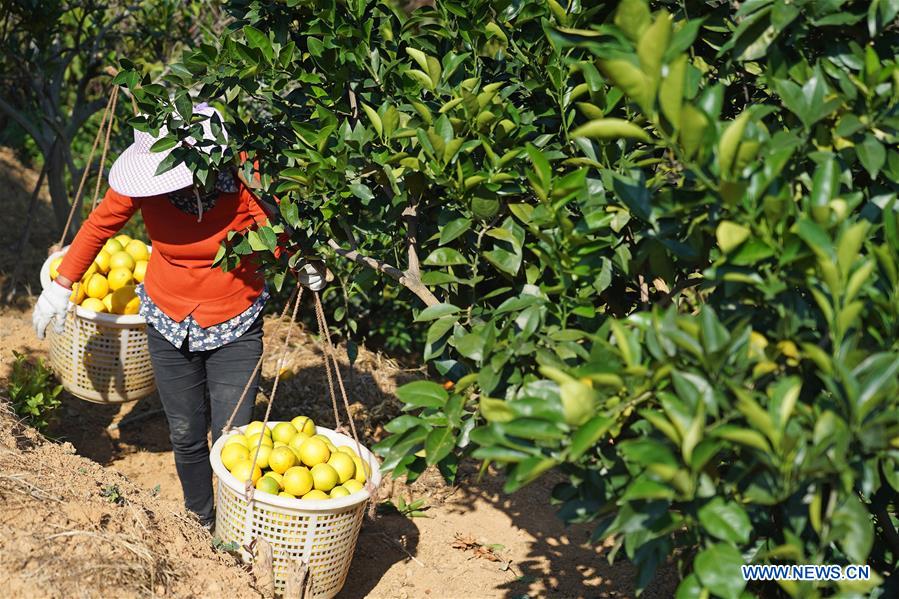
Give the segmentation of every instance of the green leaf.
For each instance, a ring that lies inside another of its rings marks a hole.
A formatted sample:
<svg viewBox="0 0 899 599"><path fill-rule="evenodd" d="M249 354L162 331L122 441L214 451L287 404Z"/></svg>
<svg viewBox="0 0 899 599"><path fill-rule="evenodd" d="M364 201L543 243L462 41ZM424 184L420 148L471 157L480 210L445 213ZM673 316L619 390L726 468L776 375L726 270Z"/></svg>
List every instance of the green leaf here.
<svg viewBox="0 0 899 599"><path fill-rule="evenodd" d="M727 330L718 319L713 309L708 306L703 306L700 312L699 318L702 343L707 352L714 353L724 348L730 340L730 335Z"/></svg>
<svg viewBox="0 0 899 599"><path fill-rule="evenodd" d="M430 467L444 459L452 450L455 444L456 439L452 429L448 427L439 427L432 430L428 435L425 441L426 462Z"/></svg>
<svg viewBox="0 0 899 599"><path fill-rule="evenodd" d="M445 224L440 230L440 234L439 245L445 245L462 235L471 228L471 220L467 218L461 217L453 220Z"/></svg>
<svg viewBox="0 0 899 599"><path fill-rule="evenodd" d="M498 399L490 398L482 395L479 401L479 410L482 416L489 422L497 422L499 423L508 422L514 419L515 415L513 411L506 401Z"/></svg>
<svg viewBox="0 0 899 599"><path fill-rule="evenodd" d="M421 380L405 384L397 389L396 394L399 399L409 406L416 407L431 407L438 408L443 406L446 402L448 398L448 394L442 386L434 382Z"/></svg>
<svg viewBox="0 0 899 599"><path fill-rule="evenodd" d="M599 393L591 387L577 380L563 382L560 386L560 394L565 422L570 425L575 426L583 425L594 413L599 400Z"/></svg>
<svg viewBox="0 0 899 599"><path fill-rule="evenodd" d="M621 498L622 501L651 500L672 499L675 495L675 491L669 486L651 479L645 476L637 476L628 486Z"/></svg>
<svg viewBox="0 0 899 599"><path fill-rule="evenodd" d="M383 135L383 124L381 119L377 112L371 107L364 103L360 103L364 111L368 117L372 124L372 125L379 137Z"/></svg>
<svg viewBox="0 0 899 599"><path fill-rule="evenodd" d="M474 361L479 362L484 359L484 351L486 340L480 334L474 333L467 333L455 340L455 347L460 354Z"/></svg>
<svg viewBox="0 0 899 599"><path fill-rule="evenodd" d="M529 483L535 480L543 473L557 465L557 462L553 458L539 457L535 456L526 459L518 463L512 470L503 488L504 492L511 493L519 489Z"/></svg>
<svg viewBox="0 0 899 599"><path fill-rule="evenodd" d="M883 167L886 161L886 151L883 145L877 139L874 135L867 133L862 143L856 145L856 153L859 159L871 178L876 179L878 174Z"/></svg>
<svg viewBox="0 0 899 599"><path fill-rule="evenodd" d="M169 135L161 138L152 144L150 151L155 153L158 152L164 152L173 148L179 144L178 139L172 135Z"/></svg>
<svg viewBox="0 0 899 599"><path fill-rule="evenodd" d="M544 193L544 195L548 194L551 186L552 174L550 163L541 151L531 144L527 144L526 150L536 172L540 186Z"/></svg>
<svg viewBox="0 0 899 599"><path fill-rule="evenodd" d="M659 102L662 113L676 132L680 128L682 112L687 60L687 55L681 55L668 65L668 72L661 82L659 90Z"/></svg>
<svg viewBox="0 0 899 599"><path fill-rule="evenodd" d="M442 266L463 265L468 263L459 251L448 247L443 247L435 250L428 255L422 263L430 266Z"/></svg>
<svg viewBox="0 0 899 599"><path fill-rule="evenodd" d="M420 50L410 47L406 47L405 50L408 55L418 64L423 71L428 72L428 66L427 55Z"/></svg>
<svg viewBox="0 0 899 599"><path fill-rule="evenodd" d="M738 550L731 545L723 543L718 543L701 551L694 560L694 570L701 583L715 594L725 599L739 599L747 583L742 577L741 567L746 562Z"/></svg>
<svg viewBox="0 0 899 599"><path fill-rule="evenodd" d="M667 50L672 31L672 19L665 9L658 12L654 21L638 39L636 52L643 70L657 88L659 79L663 57Z"/></svg>
<svg viewBox="0 0 899 599"><path fill-rule="evenodd" d="M730 253L750 237L751 231L745 226L729 221L722 221L718 226L715 234L718 245L724 253Z"/></svg>
<svg viewBox="0 0 899 599"><path fill-rule="evenodd" d="M401 434L414 427L424 424L424 420L418 417L406 414L393 419L384 426L384 429L393 434Z"/></svg>
<svg viewBox="0 0 899 599"><path fill-rule="evenodd" d="M615 59L598 59L598 65L605 75L646 113L651 112L654 98L655 87L643 71L630 61L625 59L613 58Z"/></svg>
<svg viewBox="0 0 899 599"><path fill-rule="evenodd" d="M722 134L718 145L719 169L722 177L729 178L732 172L739 146L742 140L745 129L749 119L749 111L745 110L733 121L729 124Z"/></svg>
<svg viewBox="0 0 899 599"><path fill-rule="evenodd" d="M721 540L740 544L748 542L752 530L752 526L746 511L735 502L726 502L720 497L715 497L698 510L699 521L708 533Z"/></svg>
<svg viewBox="0 0 899 599"><path fill-rule="evenodd" d="M866 221L860 221L852 225L841 234L837 244L837 264L841 272L845 277L850 271L852 266L860 256L860 251L867 236L869 225Z"/></svg>
<svg viewBox="0 0 899 599"><path fill-rule="evenodd" d="M836 255L830 239L826 232L820 226L808 219L802 219L797 224L797 234L819 257L832 263L836 262Z"/></svg>
<svg viewBox="0 0 899 599"><path fill-rule="evenodd" d="M604 118L591 121L571 132L571 137L584 137L596 139L607 139L605 140L624 138L638 139L649 143L651 139L645 131L636 125L625 120L614 118Z"/></svg>
<svg viewBox="0 0 899 599"><path fill-rule="evenodd" d="M770 453L772 450L768 441L763 435L756 431L750 429L729 425L723 425L710 432L710 435L738 443L758 449L766 454Z"/></svg>
<svg viewBox="0 0 899 599"><path fill-rule="evenodd" d="M259 49L267 61L271 62L273 55L273 49L268 36L258 29L247 24L243 29L244 34L250 47Z"/></svg>
<svg viewBox="0 0 899 599"><path fill-rule="evenodd" d="M651 17L648 3L644 0L622 0L618 5L615 13L614 22L633 42L639 40L649 26L651 21Z"/></svg>
<svg viewBox="0 0 899 599"><path fill-rule="evenodd" d="M578 460L585 452L596 444L611 428L615 423L615 421L602 415L597 415L578 428L572 437L568 449L568 460L573 462Z"/></svg>
<svg viewBox="0 0 899 599"><path fill-rule="evenodd" d="M847 494L842 502L833 513L831 525L831 537L848 557L851 563L862 564L867 563L874 539L874 531L871 515L855 494Z"/></svg>
<svg viewBox="0 0 899 599"><path fill-rule="evenodd" d="M681 111L681 127L679 135L679 141L684 150L684 154L688 159L693 157L701 148L709 122L704 113L690 104L685 104Z"/></svg>
<svg viewBox="0 0 899 599"><path fill-rule="evenodd" d="M457 306L445 303L440 303L435 305L429 306L420 312L414 320L416 322L423 322L432 320L451 314L458 313L460 310Z"/></svg>

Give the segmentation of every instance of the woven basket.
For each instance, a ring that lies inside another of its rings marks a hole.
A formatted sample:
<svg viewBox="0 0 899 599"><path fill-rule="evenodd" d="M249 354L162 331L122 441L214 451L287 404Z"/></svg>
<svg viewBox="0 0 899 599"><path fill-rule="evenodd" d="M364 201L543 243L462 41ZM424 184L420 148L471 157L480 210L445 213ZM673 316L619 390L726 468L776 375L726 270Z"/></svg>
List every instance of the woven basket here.
<svg viewBox="0 0 899 599"><path fill-rule="evenodd" d="M63 333L56 333L52 325L47 328L50 345L49 359L51 367L59 378L64 388L73 395L85 400L103 404L114 404L142 399L155 391L155 379L148 351L145 320L140 315L119 315L98 313L76 306L67 318ZM46 288L51 282L49 271L49 264L68 250L68 246L49 256L42 266L40 274L42 287Z"/></svg>
<svg viewBox="0 0 899 599"><path fill-rule="evenodd" d="M364 515L366 503L370 495L367 489L339 498L324 500L301 500L255 491L249 510L244 496L244 484L231 475L221 462L220 454L229 434L221 436L212 447L210 458L212 468L218 480L216 499L216 536L226 543L235 542L241 545L241 554L245 561L250 561L251 557L242 546L260 536L272 545L275 586L277 593L283 593L290 562L305 562L309 565L314 599L328 599L335 596L342 588L347 577ZM355 450L357 445L351 438L322 427L317 427L317 432L329 438L336 447L349 446ZM375 458L366 448L362 447L360 456L363 462L373 465L370 480L376 488L380 483L380 475ZM278 422L270 422L271 427Z"/></svg>

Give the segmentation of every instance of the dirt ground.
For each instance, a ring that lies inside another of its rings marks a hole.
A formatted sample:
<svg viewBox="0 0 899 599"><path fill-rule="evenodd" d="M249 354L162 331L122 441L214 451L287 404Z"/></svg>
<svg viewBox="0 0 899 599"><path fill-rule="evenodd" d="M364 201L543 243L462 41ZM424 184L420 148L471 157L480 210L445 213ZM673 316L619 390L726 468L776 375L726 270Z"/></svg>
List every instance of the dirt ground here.
<svg viewBox="0 0 899 599"><path fill-rule="evenodd" d="M399 482L382 485L382 499L425 499L427 517L409 518L385 511L364 524L349 578L340 598L382 597L387 598L634 597L634 568L626 563L608 564L607 548L589 545L589 527L564 527L545 500L553 481L541 480L511 496L500 493L501 481L491 475L477 482L471 470L454 488L444 485L438 476L428 473L411 487ZM175 471L166 422L157 397L117 406L98 405L65 395L59 418L50 432L64 445L52 444L59 467L72 472L71 460L90 459L83 478L88 481L111 481L155 506L153 512L169 514L184 530L170 528L154 532L170 540L165 552L144 561L167 573L166 583L133 591L140 596L156 592L173 596L204 596L224 594L219 589L241 596L253 593L248 576L224 554L215 553L200 532L182 513L180 488ZM381 426L399 408L392 394L396 386L419 376L379 354L361 350L355 366L343 364L354 415L370 442L381 434ZM299 329L289 349L289 363L297 375L281 385L273 412L274 420L302 413L329 427L333 424L321 356L312 336ZM36 339L30 325L30 304L34 298L20 292L11 304L0 307L0 395L15 350L36 358L47 355L47 344ZM54 235L36 231L23 257L25 281L38 290L36 269ZM674 596L676 573L668 570L641 596L650 598ZM140 534L140 528L155 525L140 515L117 519L116 535ZM27 189L37 177L25 170L27 177L7 177L8 190L16 180L21 214L27 209ZM109 503L93 489L88 521L102 520ZM9 209L0 229L0 246L6 255L20 230L8 228ZM38 566L50 558L33 539L19 549L29 548L31 564ZM33 537L48 524L25 519L14 523L21 537L34 526ZM278 348L274 316L266 321L266 343ZM44 596L39 587L12 587L16 596ZM0 171L18 168L13 158L0 149ZM0 263L0 290L11 265L17 262L6 256ZM272 365L264 369L263 391L271 388ZM14 562L0 558L0 571L5 577ZM72 488L91 495L84 480ZM261 417L265 398L261 394L256 405ZM0 460L0 475L9 476L6 463ZM45 197L40 208L49 217ZM0 452L16 451L0 444ZM18 468L25 467L19 454Z"/></svg>

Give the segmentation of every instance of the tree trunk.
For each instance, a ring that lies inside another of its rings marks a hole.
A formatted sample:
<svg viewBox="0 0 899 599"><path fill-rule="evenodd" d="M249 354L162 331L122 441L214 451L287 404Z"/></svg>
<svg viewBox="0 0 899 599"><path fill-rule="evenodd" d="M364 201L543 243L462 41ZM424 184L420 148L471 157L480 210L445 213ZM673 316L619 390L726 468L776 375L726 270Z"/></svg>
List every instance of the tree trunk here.
<svg viewBox="0 0 899 599"><path fill-rule="evenodd" d="M64 153L60 147L54 146L49 155L44 157L47 162L47 176L50 196L56 221L54 229L60 233L66 223L71 206L69 196L69 191L66 184L66 163ZM77 232L81 218L80 211L76 210L68 234L69 239Z"/></svg>

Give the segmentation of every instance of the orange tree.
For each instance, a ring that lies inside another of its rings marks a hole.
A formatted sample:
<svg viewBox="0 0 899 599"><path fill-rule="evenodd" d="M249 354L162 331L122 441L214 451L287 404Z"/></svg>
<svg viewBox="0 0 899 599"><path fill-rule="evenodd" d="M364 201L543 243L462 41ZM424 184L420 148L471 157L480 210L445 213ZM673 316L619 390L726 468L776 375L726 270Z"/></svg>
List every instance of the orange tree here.
<svg viewBox="0 0 899 599"><path fill-rule="evenodd" d="M182 120L195 96L222 107L234 142L227 153L202 155L179 149L173 157L190 161L201 183L241 150L260 160L262 196L282 198L273 225L230 239L218 256L224 269L250 254L261 257L275 286L283 285L290 258L272 255L279 236L331 257L343 284L328 290L365 305L386 281L417 298L409 318L426 327L423 356L449 385L420 380L398 389L406 412L385 426L391 435L377 445L387 471L413 479L432 464L452 479L460 459L471 458L506 469L506 490L512 492L554 468L567 478L551 496L564 520L595 522L595 539L614 538L613 559L622 552L638 566L637 588L645 588L661 563L674 559L682 572L679 597L766 595L896 595L896 493L899 487L899 250L896 197L899 179L896 2L753 1L738 5L691 2L593 2L448 0L410 12L391 3L366 0L264 2L231 2L235 20L226 36L198 48L172 67L168 88L145 84L135 68L121 74L147 115L134 123L150 131L166 121L172 132L159 147L173 147L198 124ZM739 569L743 563L868 563L874 573L870 581L744 583Z"/></svg>

